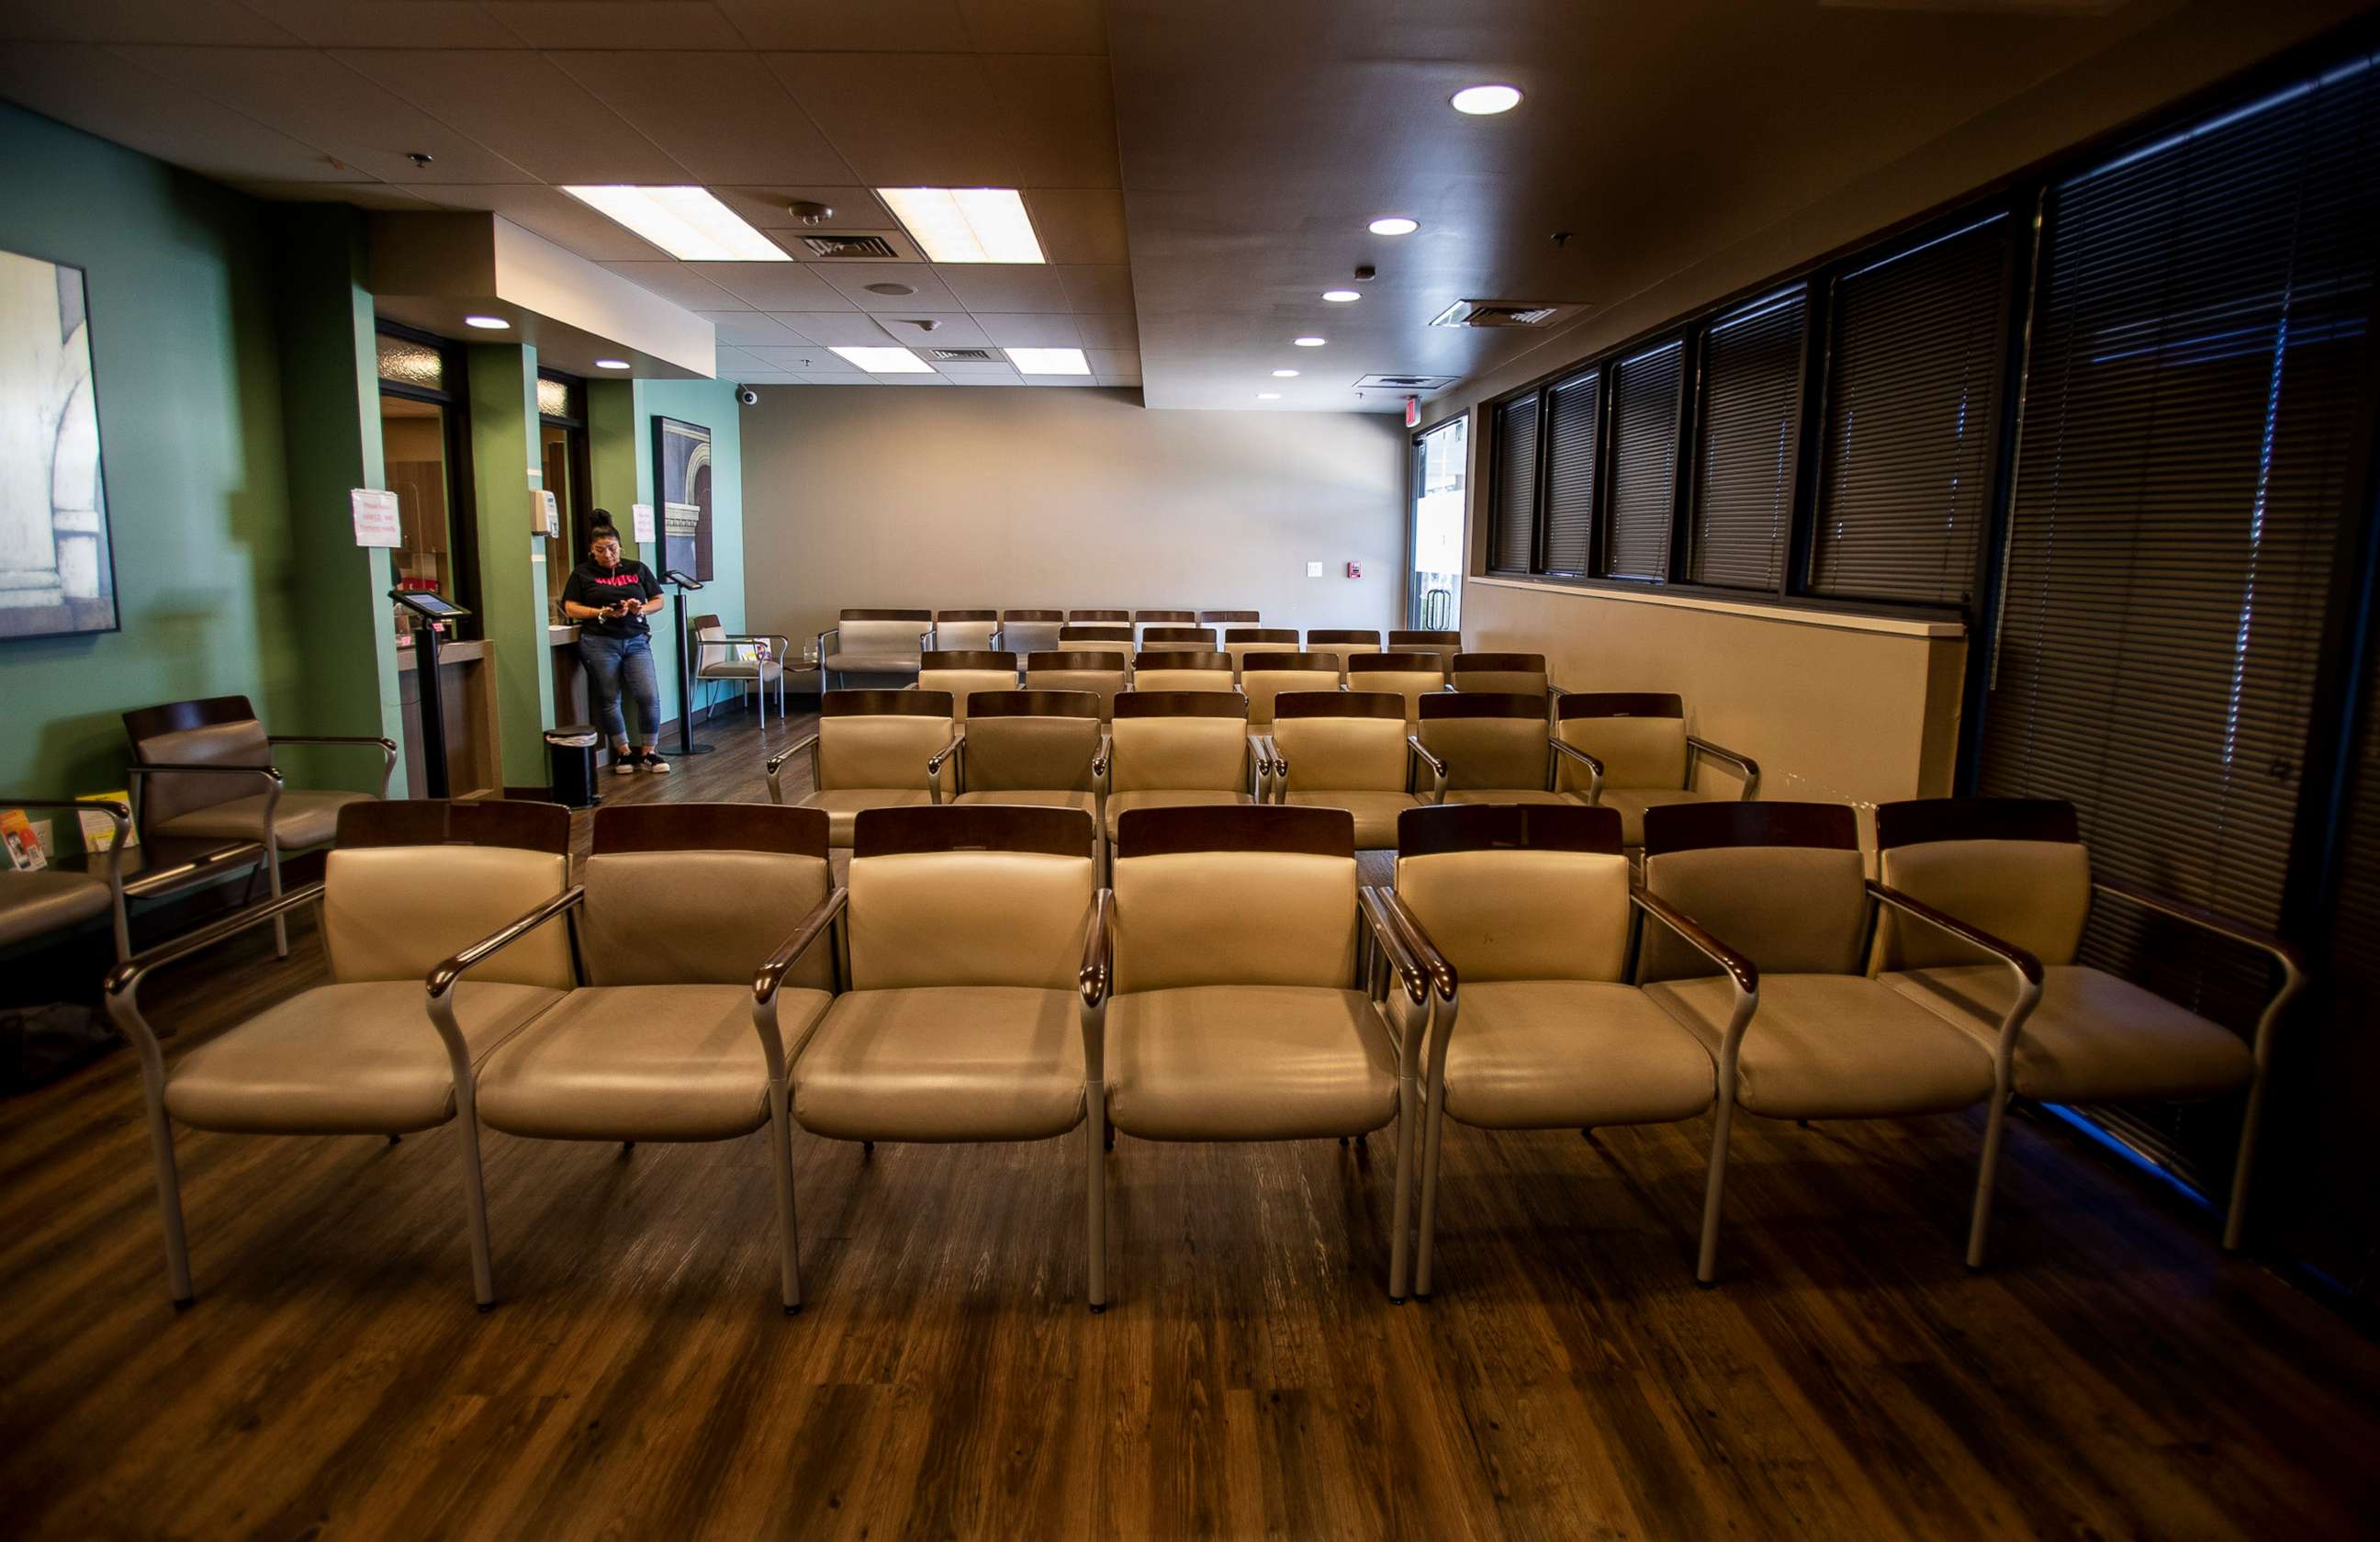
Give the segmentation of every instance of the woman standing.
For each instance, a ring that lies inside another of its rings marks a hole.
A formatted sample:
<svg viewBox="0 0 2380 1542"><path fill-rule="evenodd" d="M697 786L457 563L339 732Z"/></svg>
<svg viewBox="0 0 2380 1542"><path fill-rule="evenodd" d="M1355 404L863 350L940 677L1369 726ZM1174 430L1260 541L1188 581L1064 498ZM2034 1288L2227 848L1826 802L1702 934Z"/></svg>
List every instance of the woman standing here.
<svg viewBox="0 0 2380 1542"><path fill-rule="evenodd" d="M620 536L604 511L599 509L589 540L589 557L574 568L563 592L564 613L579 624L578 651L588 676L596 720L613 743L614 773L629 774L641 767L651 773L667 773L671 767L655 750L660 731L656 671L651 652L648 616L663 604L662 588L651 570L640 562L623 562ZM642 743L632 750L621 700L624 685L633 698Z"/></svg>

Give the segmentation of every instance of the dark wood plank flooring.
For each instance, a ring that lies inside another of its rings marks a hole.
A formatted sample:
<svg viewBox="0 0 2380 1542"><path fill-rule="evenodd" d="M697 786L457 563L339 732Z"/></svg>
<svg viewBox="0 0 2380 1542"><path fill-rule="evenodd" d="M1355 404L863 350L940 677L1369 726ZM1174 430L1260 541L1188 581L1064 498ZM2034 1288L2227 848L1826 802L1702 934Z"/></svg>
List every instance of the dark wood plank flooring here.
<svg viewBox="0 0 2380 1542"><path fill-rule="evenodd" d="M2210 1218L2038 1122L2012 1136L1991 1271L1970 1276L1959 1260L1979 1117L1815 1127L1740 1122L1721 1287L1699 1292L1690 1277L1707 1123L1596 1135L1449 1132L1438 1298L1396 1308L1384 1300L1390 1138L1239 1147L1120 1143L1111 1161L1111 1311L1084 1312L1078 1147L796 1147L808 1310L780 1313L761 1140L636 1149L488 1137L500 1307L473 1312L453 1130L382 1142L179 1135L199 1302L169 1308L134 1068L123 1052L0 1110L0 1515L23 1536L1040 1537L2371 1536L2380 1525L2380 1351L2258 1266L2216 1253ZM310 926L283 965L260 935L159 980L151 1009L188 1045L320 977ZM808 726L725 722L671 778L605 779L613 797L763 799L759 759Z"/></svg>

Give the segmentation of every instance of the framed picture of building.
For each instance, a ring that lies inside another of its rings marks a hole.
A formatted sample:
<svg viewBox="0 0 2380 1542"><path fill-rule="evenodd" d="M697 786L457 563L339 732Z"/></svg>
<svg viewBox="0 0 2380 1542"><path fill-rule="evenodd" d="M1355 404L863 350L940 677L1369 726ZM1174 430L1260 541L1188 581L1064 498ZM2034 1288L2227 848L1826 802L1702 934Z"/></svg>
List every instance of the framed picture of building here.
<svg viewBox="0 0 2380 1542"><path fill-rule="evenodd" d="M115 631L119 624L104 493L84 272L78 267L0 250L0 639Z"/></svg>
<svg viewBox="0 0 2380 1542"><path fill-rule="evenodd" d="M661 570L675 569L707 584L713 577L711 443L709 428L658 416L654 421L657 492L662 518Z"/></svg>

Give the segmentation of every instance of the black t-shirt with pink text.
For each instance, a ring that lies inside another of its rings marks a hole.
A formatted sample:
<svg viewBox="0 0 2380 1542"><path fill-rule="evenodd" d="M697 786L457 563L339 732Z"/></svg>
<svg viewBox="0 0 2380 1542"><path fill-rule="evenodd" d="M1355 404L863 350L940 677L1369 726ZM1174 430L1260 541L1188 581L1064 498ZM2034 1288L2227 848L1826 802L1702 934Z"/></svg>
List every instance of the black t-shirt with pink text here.
<svg viewBox="0 0 2380 1542"><path fill-rule="evenodd" d="M566 582L562 598L568 602L597 609L608 608L625 599L643 602L663 592L651 570L640 562L629 560L607 570L589 558L577 564ZM577 621L581 630L618 638L649 634L649 623L640 613L624 616L606 616Z"/></svg>

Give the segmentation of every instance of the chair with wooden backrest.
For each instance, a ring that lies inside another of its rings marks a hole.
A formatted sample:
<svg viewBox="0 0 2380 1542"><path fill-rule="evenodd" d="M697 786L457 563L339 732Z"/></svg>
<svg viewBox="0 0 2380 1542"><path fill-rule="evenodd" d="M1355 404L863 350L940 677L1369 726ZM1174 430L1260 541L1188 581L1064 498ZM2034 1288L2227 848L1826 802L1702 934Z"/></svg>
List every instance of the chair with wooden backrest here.
<svg viewBox="0 0 2380 1542"><path fill-rule="evenodd" d="M1021 655L1055 650L1065 613L1057 610L1010 609L1001 611L1001 625L995 638L1000 650Z"/></svg>
<svg viewBox="0 0 2380 1542"><path fill-rule="evenodd" d="M1305 635L1304 646L1307 651L1330 652L1342 657L1342 669L1352 668L1352 659L1357 655L1373 655L1381 652L1380 633L1377 630L1353 629L1308 629Z"/></svg>
<svg viewBox="0 0 2380 1542"><path fill-rule="evenodd" d="M143 835L262 842L266 854L264 865L271 897L282 896L281 854L331 844L343 808L388 793L398 751L393 740L376 736L268 735L246 696L226 696L162 704L122 713L136 763L128 769L135 820ZM383 761L378 795L334 790L288 789L275 763L274 747L294 745L378 748ZM285 920L275 918L276 953L287 956Z"/></svg>
<svg viewBox="0 0 2380 1542"><path fill-rule="evenodd" d="M1213 629L1190 625L1154 625L1142 628L1139 647L1142 651L1161 652L1187 651L1212 652L1218 650L1217 633Z"/></svg>
<svg viewBox="0 0 2380 1542"><path fill-rule="evenodd" d="M602 807L594 813L591 853L570 896L587 979L490 1054L478 1077L477 1110L487 1126L521 1137L571 1141L707 1142L740 1138L765 1127L777 1209L783 1305L790 1314L800 1305L788 1112L788 1066L833 999L832 949L808 946L826 934L840 902L828 860L829 818L820 810L716 803ZM791 937L808 940L786 958L765 1004L753 982Z"/></svg>
<svg viewBox="0 0 2380 1542"><path fill-rule="evenodd" d="M1203 610L1197 613L1196 624L1203 626L1223 629L1237 627L1258 627L1262 625L1260 613L1255 610Z"/></svg>
<svg viewBox="0 0 2380 1542"><path fill-rule="evenodd" d="M947 692L953 700L954 721L962 724L967 721L970 695L978 692L1012 691L1018 687L1019 662L1014 654L991 650L927 652L922 656L918 689Z"/></svg>
<svg viewBox="0 0 2380 1542"><path fill-rule="evenodd" d="M1062 649L1026 656L1025 687L1031 690L1089 691L1099 698L1102 721L1112 720L1114 699L1127 686L1129 678L1129 656L1122 650L1087 651Z"/></svg>
<svg viewBox="0 0 2380 1542"><path fill-rule="evenodd" d="M1250 654L1280 652L1293 653L1301 651L1300 635L1294 628L1269 628L1252 626L1231 626L1223 630L1223 650L1232 657L1235 670L1245 673Z"/></svg>
<svg viewBox="0 0 2380 1542"><path fill-rule="evenodd" d="M808 1133L838 1140L945 1143L1034 1141L1060 1137L1078 1128L1099 1096L1099 1074L1086 1061L1091 1028L1077 980L1099 910L1092 820L1079 810L980 806L874 811L860 816L848 877L850 988L836 999L794 1064L794 1119ZM1095 1123L1087 1136L1088 1302L1095 1312L1104 1305L1103 1194L1099 1182L1103 1127Z"/></svg>
<svg viewBox="0 0 2380 1542"><path fill-rule="evenodd" d="M1128 623L1079 623L1069 620L1061 629L1054 651L1120 655L1128 658L1135 649L1135 630Z"/></svg>
<svg viewBox="0 0 2380 1542"><path fill-rule="evenodd" d="M2095 877L2073 805L2052 799L1926 799L1880 805L1876 816L1881 884L2036 957L2044 970L2039 1001L2014 1037L2005 1033L2016 986L1990 952L1929 924L1888 911L1879 928L1875 958L1884 981L1970 1036L1992 1055L1997 1084L1986 1137L1985 1179L1968 1262L1982 1264L1991 1176L2011 1097L2056 1104L2204 1100L2244 1088L2247 1095L2223 1234L2227 1250L2240 1245L2273 1030L2307 979L2301 960L2292 946L2256 928ZM2280 982L2257 1016L2252 1040L2119 977L2076 962L2096 894L2174 926L2166 939L2178 950L2193 949L2203 933L2266 955Z"/></svg>
<svg viewBox="0 0 2380 1542"><path fill-rule="evenodd" d="M1644 813L1650 807L1710 801L1721 795L1694 786L1699 760L1709 758L1731 765L1741 779L1739 799L1751 800L1756 792L1759 768L1751 759L1686 733L1682 698L1673 693L1566 693L1555 703L1557 738L1564 747L1559 784L1594 804L1615 808L1622 818L1625 843L1633 848L1642 847Z"/></svg>
<svg viewBox="0 0 2380 1542"><path fill-rule="evenodd" d="M1585 799L1554 786L1551 763L1560 746L1548 734L1543 698L1512 693L1440 692L1423 696L1417 702L1420 718L1415 747L1433 782L1427 802L1468 804L1584 804Z"/></svg>
<svg viewBox="0 0 2380 1542"><path fill-rule="evenodd" d="M1403 698L1408 723L1418 725L1420 699L1427 696L1446 692L1448 686L1444 659L1435 653L1407 650L1377 652L1356 656L1347 661L1347 682L1352 690L1390 692Z"/></svg>
<svg viewBox="0 0 2380 1542"><path fill-rule="evenodd" d="M990 609L940 610L935 611L932 636L933 647L935 650L976 652L1000 650L994 637L1001 628L1000 613Z"/></svg>
<svg viewBox="0 0 2380 1542"><path fill-rule="evenodd" d="M1416 808L1401 818L1394 891L1381 897L1402 923L1435 985L1427 1067L1415 1294L1429 1295L1442 1124L1448 1116L1478 1129L1542 1129L1670 1123L1698 1116L1713 1104L1713 1059L1700 1040L1626 978L1633 919L1631 874L1615 812L1579 807L1504 805ZM1661 901L1636 896L1635 905L1692 938L1692 921L1660 915Z"/></svg>
<svg viewBox="0 0 2380 1542"><path fill-rule="evenodd" d="M1451 683L1456 691L1524 694L1548 698L1553 689L1543 653L1461 653L1453 656L1450 668Z"/></svg>
<svg viewBox="0 0 2380 1542"><path fill-rule="evenodd" d="M1245 805L1256 802L1260 758L1248 732L1248 702L1236 693L1220 691L1129 691L1116 698L1111 745L1100 761L1100 778L1106 788L1107 832L1111 843L1121 814L1134 808Z"/></svg>
<svg viewBox="0 0 2380 1542"><path fill-rule="evenodd" d="M567 933L552 928L498 954L489 939L528 929L567 900L570 812L551 803L365 800L341 808L323 880L197 929L117 965L106 981L107 1009L137 1052L164 1228L170 1293L177 1305L193 1297L173 1145L173 1124L225 1134L398 1136L460 1119L465 1187L477 1300L492 1302L474 1098L476 1072L490 1054L577 983ZM318 902L330 983L301 991L186 1052L170 1068L137 995L153 971Z"/></svg>
<svg viewBox="0 0 2380 1542"><path fill-rule="evenodd" d="M1280 805L1344 808L1353 820L1357 849L1392 848L1397 844L1399 817L1417 805L1410 790L1413 761L1401 698L1388 693L1313 690L1281 692L1273 698L1270 732L1259 735L1259 748L1268 762L1272 801Z"/></svg>
<svg viewBox="0 0 2380 1542"><path fill-rule="evenodd" d="M1135 609L1131 616L1135 629L1135 649L1149 647L1149 633L1153 628L1196 629L1197 625L1197 612L1191 610ZM1208 637L1207 646L1212 647L1212 638Z"/></svg>
<svg viewBox="0 0 2380 1542"><path fill-rule="evenodd" d="M960 745L951 694L911 687L898 690L836 690L824 693L818 730L769 759L765 768L772 803L783 804L782 767L795 756L808 755L813 789L799 800L799 807L822 809L830 816L831 845L848 848L856 814L866 808L940 804L945 800L945 770Z"/></svg>
<svg viewBox="0 0 2380 1542"><path fill-rule="evenodd" d="M1283 691L1315 691L1338 689L1342 681L1342 662L1337 654L1286 651L1262 651L1250 654L1240 664L1241 686L1248 700L1250 730L1260 734L1272 728L1274 700Z"/></svg>
<svg viewBox="0 0 2380 1542"><path fill-rule="evenodd" d="M817 641L822 684L840 686L842 677L853 674L915 677L933 624L932 612L921 609L846 609L841 612L838 625L820 633Z"/></svg>
<svg viewBox="0 0 2380 1542"><path fill-rule="evenodd" d="M715 613L692 617L688 624L694 638L694 677L709 695L710 686L722 683L733 685L740 700L745 686L753 685L759 698L763 722L770 687L774 685L781 724L785 717L784 662L790 650L790 638L782 635L730 634Z"/></svg>
<svg viewBox="0 0 2380 1542"><path fill-rule="evenodd" d="M1751 966L1752 979L1730 968L1715 975L1710 953L1673 929L1647 929L1636 974L1652 997L1703 1042L1718 1064L1717 1109L1696 1279L1713 1281L1729 1138L1734 1111L1789 1120L1895 1118L1961 1111L1991 1097L1992 1058L1977 1042L1905 995L1864 973L1875 910L1880 905L1960 926L1866 880L1853 809L1843 804L1756 802L1690 804L1654 807L1645 815L1644 888L1693 919ZM2039 995L2040 966L2030 955L1961 927L1961 934L1988 949L2012 977L2011 1032ZM1976 1214L1987 1197L1980 1166Z"/></svg>
<svg viewBox="0 0 2380 1542"><path fill-rule="evenodd" d="M1207 648L1191 651L1167 647L1145 650L1134 656L1132 676L1136 688L1152 691L1194 690L1230 691L1237 688L1236 674L1230 656Z"/></svg>
<svg viewBox="0 0 2380 1542"><path fill-rule="evenodd" d="M1098 771L1104 741L1097 696L1090 692L1033 689L979 693L966 727L961 758L963 792L953 801L961 806L1001 805L1067 808L1090 816L1103 833L1105 823L1101 801L1105 789Z"/></svg>
<svg viewBox="0 0 2380 1542"><path fill-rule="evenodd" d="M1089 1058L1105 1072L1105 1117L1117 1130L1152 1141L1262 1141L1361 1137L1398 1118L1389 1294L1404 1297L1412 1102L1413 1009L1392 1018L1386 1002L1391 973L1415 1010L1427 1001L1427 983L1375 898L1359 891L1349 816L1336 809L1254 807L1137 809L1122 816L1108 921L1082 971L1087 1002L1104 1008Z"/></svg>
<svg viewBox="0 0 2380 1542"><path fill-rule="evenodd" d="M1451 667L1452 660L1463 650L1462 634L1455 630L1391 629L1387 636L1386 650L1392 652L1428 652L1438 654Z"/></svg>

